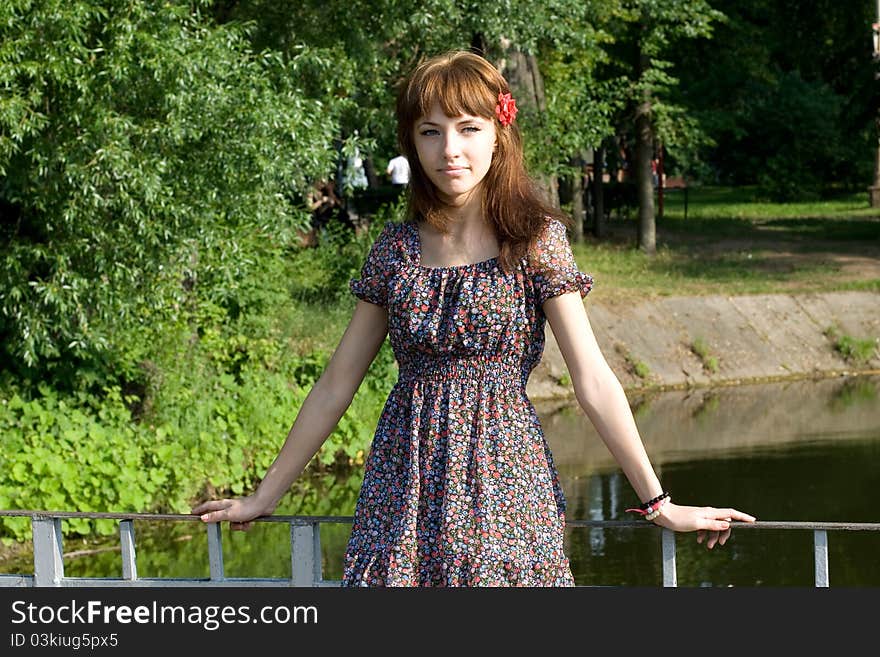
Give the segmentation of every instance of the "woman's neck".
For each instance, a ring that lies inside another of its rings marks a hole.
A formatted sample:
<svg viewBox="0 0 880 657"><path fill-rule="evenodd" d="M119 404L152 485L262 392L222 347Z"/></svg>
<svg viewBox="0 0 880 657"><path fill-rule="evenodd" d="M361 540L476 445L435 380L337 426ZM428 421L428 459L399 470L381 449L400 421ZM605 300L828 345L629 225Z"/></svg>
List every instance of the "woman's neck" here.
<svg viewBox="0 0 880 657"><path fill-rule="evenodd" d="M476 193L470 193L466 199L456 199L457 202L447 204L444 208L444 213L450 220L447 226L448 234L454 237L460 237L465 234L472 233L474 229L485 224L485 219L481 195Z"/></svg>

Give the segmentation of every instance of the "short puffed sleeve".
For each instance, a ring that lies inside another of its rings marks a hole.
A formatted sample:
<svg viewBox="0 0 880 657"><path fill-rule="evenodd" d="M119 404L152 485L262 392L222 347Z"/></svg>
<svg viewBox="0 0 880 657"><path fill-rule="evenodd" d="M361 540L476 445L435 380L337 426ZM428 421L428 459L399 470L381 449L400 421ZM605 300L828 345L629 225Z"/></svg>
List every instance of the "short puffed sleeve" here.
<svg viewBox="0 0 880 657"><path fill-rule="evenodd" d="M536 241L533 253L533 278L538 296L538 300L541 305L548 299L569 292L578 291L582 298L586 296L593 287L593 277L578 270L573 255L564 224L557 219L548 219L543 232Z"/></svg>
<svg viewBox="0 0 880 657"><path fill-rule="evenodd" d="M360 278L350 279L349 286L352 293L360 299L387 308L389 286L397 270L398 262L398 224L389 220L373 243L362 267Z"/></svg>

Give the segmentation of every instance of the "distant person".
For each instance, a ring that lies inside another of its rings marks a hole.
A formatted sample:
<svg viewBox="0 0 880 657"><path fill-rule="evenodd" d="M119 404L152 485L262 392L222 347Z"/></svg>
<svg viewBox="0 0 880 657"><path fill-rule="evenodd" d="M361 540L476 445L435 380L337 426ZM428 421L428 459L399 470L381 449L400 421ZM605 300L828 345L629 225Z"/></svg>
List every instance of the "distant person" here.
<svg viewBox="0 0 880 657"><path fill-rule="evenodd" d="M343 186L346 191L351 190L366 189L369 184L364 165L364 161L360 153L359 149L355 148L353 154L346 159Z"/></svg>
<svg viewBox="0 0 880 657"><path fill-rule="evenodd" d="M564 546L566 501L540 421L525 389L528 378L542 357L548 322L570 372L575 394L641 501L628 511L669 530L696 533L709 549L727 542L734 522L753 522L756 518L732 508L673 503L648 458L623 388L604 358L588 321L582 298L593 288L593 278L578 269L566 233L571 220L542 201L523 166L523 147L509 84L489 61L464 50L427 59L407 79L397 100L398 140L414 166L406 219L387 222L366 256L359 276L348 283L358 300L350 322L324 372L303 402L283 445L255 491L245 497L204 501L192 510L205 522L229 522L232 529L247 530L255 518L269 515L339 423L387 337L399 366L398 382L390 389L368 456L342 570L342 586L574 586L574 580ZM666 619L663 607L648 610L647 631L661 630ZM446 108L469 108L453 115Z"/></svg>
<svg viewBox="0 0 880 657"><path fill-rule="evenodd" d="M321 180L314 183L306 197L306 203L311 215L310 226L309 230L300 233L300 244L305 247L313 247L318 245L320 232L334 219L338 217L343 207L343 202L335 192L335 183L331 180Z"/></svg>
<svg viewBox="0 0 880 657"><path fill-rule="evenodd" d="M410 178L410 167L407 158L403 155L398 155L390 160L386 172L390 177L392 185L399 194L406 186L409 182Z"/></svg>

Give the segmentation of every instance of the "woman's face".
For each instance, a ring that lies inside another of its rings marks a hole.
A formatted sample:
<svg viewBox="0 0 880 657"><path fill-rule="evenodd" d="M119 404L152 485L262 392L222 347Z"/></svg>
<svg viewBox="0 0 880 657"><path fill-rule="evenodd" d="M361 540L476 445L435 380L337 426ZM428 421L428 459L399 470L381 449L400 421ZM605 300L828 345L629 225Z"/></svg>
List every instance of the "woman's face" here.
<svg viewBox="0 0 880 657"><path fill-rule="evenodd" d="M471 198L481 198L477 193L491 163L496 142L495 121L467 114L448 118L436 103L430 113L416 121L414 128L414 140L421 167L439 192L442 199L451 205L461 206Z"/></svg>

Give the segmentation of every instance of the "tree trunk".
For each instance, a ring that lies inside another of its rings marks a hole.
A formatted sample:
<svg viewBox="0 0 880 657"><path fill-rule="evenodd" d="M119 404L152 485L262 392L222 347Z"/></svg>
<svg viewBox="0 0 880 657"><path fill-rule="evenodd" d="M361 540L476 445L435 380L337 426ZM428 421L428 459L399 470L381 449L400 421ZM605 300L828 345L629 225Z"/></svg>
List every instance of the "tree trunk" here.
<svg viewBox="0 0 880 657"><path fill-rule="evenodd" d="M636 143L635 148L635 158L637 197L639 206L638 247L646 253L652 255L656 252L656 232L653 193L651 162L653 158L654 147L653 130L651 118L651 98L649 92L645 91L636 109L635 130ZM650 66L650 60L646 55L640 54L640 78Z"/></svg>
<svg viewBox="0 0 880 657"><path fill-rule="evenodd" d="M486 58L487 54L487 43L484 34L481 32L473 32L471 38L470 51L482 57Z"/></svg>
<svg viewBox="0 0 880 657"><path fill-rule="evenodd" d="M878 138L875 150L873 183L869 188L869 207L880 207L880 138ZM875 131L880 135L880 116L875 121Z"/></svg>
<svg viewBox="0 0 880 657"><path fill-rule="evenodd" d="M501 38L501 56L495 65L509 83L512 95L516 100L517 105L528 117L539 125L543 123L546 110L546 103L543 79L535 56L514 48L509 40ZM558 181L557 176L547 175L535 175L536 181L544 193L545 199L552 207L559 208Z"/></svg>
<svg viewBox="0 0 880 657"><path fill-rule="evenodd" d="M571 239L575 242L582 242L584 237L584 220L585 216L584 207L584 158L581 154L571 159L571 164L575 171L571 178L571 202L573 221L573 225Z"/></svg>
<svg viewBox="0 0 880 657"><path fill-rule="evenodd" d="M604 188L603 182L604 172L605 150L604 146L600 145L594 152L593 175L592 186L593 184L593 210L594 218L593 233L597 238L601 238L605 237L607 230L604 208L604 196L603 192Z"/></svg>

